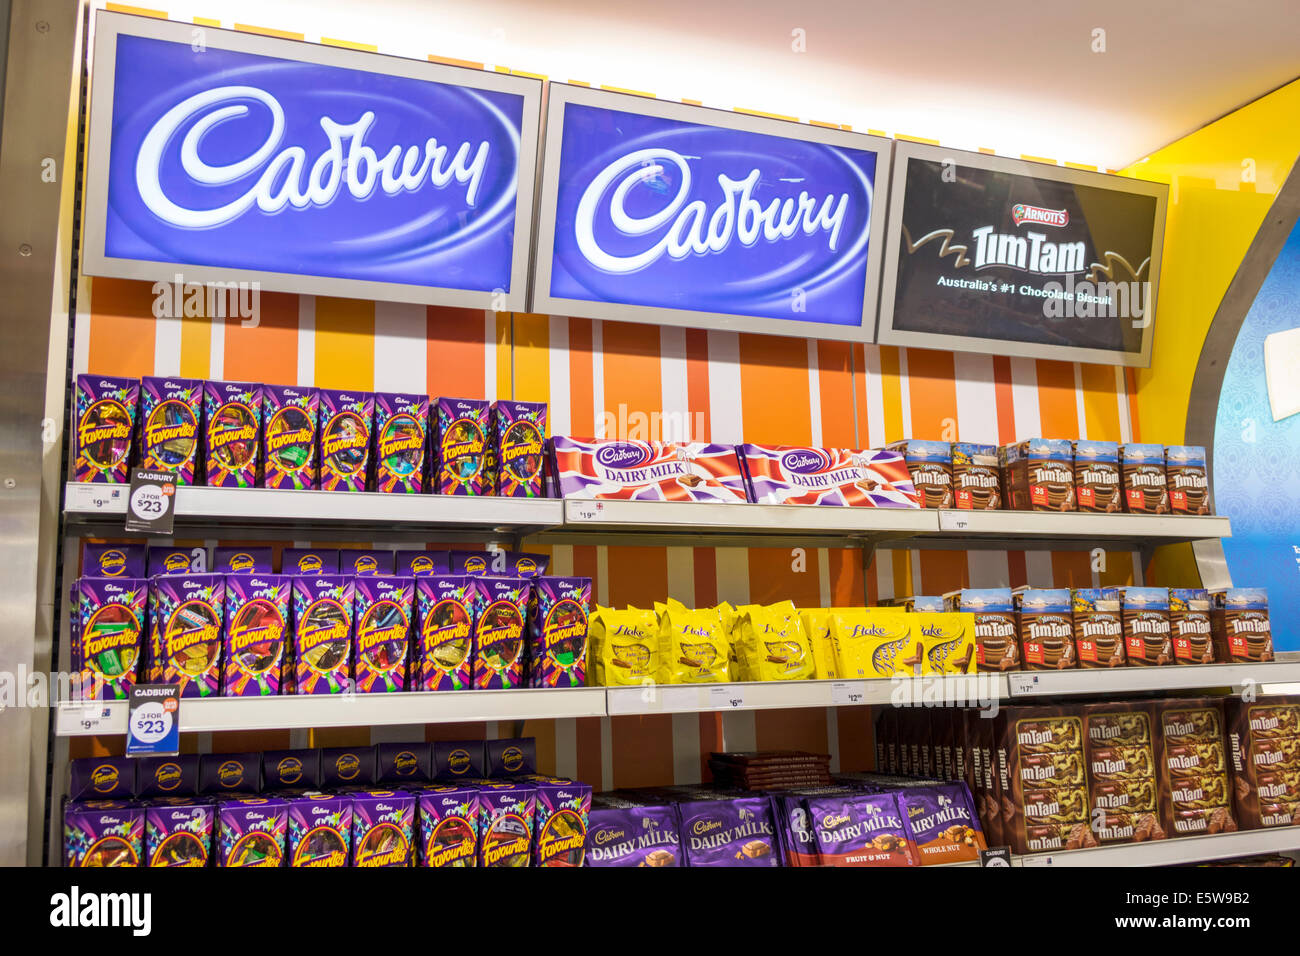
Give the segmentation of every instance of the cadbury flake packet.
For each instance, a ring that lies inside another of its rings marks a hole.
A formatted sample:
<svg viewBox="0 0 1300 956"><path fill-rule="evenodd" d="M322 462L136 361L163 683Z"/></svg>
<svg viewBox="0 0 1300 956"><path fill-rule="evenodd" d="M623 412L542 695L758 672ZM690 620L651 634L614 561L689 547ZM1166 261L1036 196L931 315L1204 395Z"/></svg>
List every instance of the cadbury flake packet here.
<svg viewBox="0 0 1300 956"><path fill-rule="evenodd" d="M900 609L860 608L840 612L830 617L830 633L834 652L836 673L839 678L884 678L908 673L912 670L908 662L911 651L911 616Z"/></svg>
<svg viewBox="0 0 1300 956"><path fill-rule="evenodd" d="M717 609L687 609L678 602L670 600L667 604L656 604L659 627L659 656L658 683L723 683L730 679L729 667L731 654L731 645Z"/></svg>
<svg viewBox="0 0 1300 956"><path fill-rule="evenodd" d="M816 672L812 647L801 618L792 602L786 601L770 606L746 606L739 609L733 638L740 667L740 679L748 681L802 680L814 678Z"/></svg>
<svg viewBox="0 0 1300 956"><path fill-rule="evenodd" d="M593 686L615 686L654 683L659 669L659 628L656 616L653 611L632 608L616 610L598 606L590 621L591 668L589 679Z"/></svg>
<svg viewBox="0 0 1300 956"><path fill-rule="evenodd" d="M893 792L808 796L806 803L820 865L831 867L907 867L920 865L919 851L910 836L900 795Z"/></svg>
<svg viewBox="0 0 1300 956"><path fill-rule="evenodd" d="M710 796L706 799L678 803L681 835L686 851L687 865L691 867L776 867L781 865L768 797L746 797L734 798Z"/></svg>

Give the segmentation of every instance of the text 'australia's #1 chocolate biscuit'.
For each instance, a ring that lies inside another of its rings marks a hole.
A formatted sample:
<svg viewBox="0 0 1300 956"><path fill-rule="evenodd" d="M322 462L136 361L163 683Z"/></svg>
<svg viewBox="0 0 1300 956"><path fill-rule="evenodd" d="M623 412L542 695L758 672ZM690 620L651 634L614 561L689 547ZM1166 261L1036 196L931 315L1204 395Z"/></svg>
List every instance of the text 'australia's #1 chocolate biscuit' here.
<svg viewBox="0 0 1300 956"><path fill-rule="evenodd" d="M964 589L945 595L945 602L949 611L972 613L974 617L975 651L978 670L996 672L1021 668L1014 600L1010 588Z"/></svg>
<svg viewBox="0 0 1300 956"><path fill-rule="evenodd" d="M1122 666L1125 662L1123 629L1119 588L1074 589L1072 593L1073 622L1078 665L1085 668Z"/></svg>
<svg viewBox="0 0 1300 956"><path fill-rule="evenodd" d="M95 800L82 803L69 801L64 811L64 865L70 867L134 867L142 865L144 846L144 810L122 801Z"/></svg>
<svg viewBox="0 0 1300 956"><path fill-rule="evenodd" d="M287 834L287 801L272 797L247 797L222 801L217 806L217 825L218 831L217 864L221 867L280 867L284 863Z"/></svg>
<svg viewBox="0 0 1300 956"><path fill-rule="evenodd" d="M139 398L139 383L137 379L79 375L76 380L74 401L75 455L73 466L74 480L81 482L125 483L129 481L129 470Z"/></svg>
<svg viewBox="0 0 1300 956"><path fill-rule="evenodd" d="M206 483L210 486L233 487L255 487L260 474L260 455L263 396L261 384L249 383L207 381L203 388L205 440Z"/></svg>
<svg viewBox="0 0 1300 956"><path fill-rule="evenodd" d="M282 669L289 656L288 650L291 595L291 577L284 575L256 574L230 574L225 579L224 650L225 662L222 692L224 696L268 696L280 693L283 677Z"/></svg>
<svg viewBox="0 0 1300 956"><path fill-rule="evenodd" d="M499 400L491 405L488 478L495 494L505 497L543 497L543 485L547 423L547 403Z"/></svg>
<svg viewBox="0 0 1300 956"><path fill-rule="evenodd" d="M748 495L742 464L734 446L721 444L626 441L593 441L557 436L551 440L555 480L561 497L589 499L746 502Z"/></svg>
<svg viewBox="0 0 1300 956"><path fill-rule="evenodd" d="M533 865L545 867L578 867L583 865L592 795L592 788L584 783L562 782L552 783L540 782L537 787Z"/></svg>
<svg viewBox="0 0 1300 956"><path fill-rule="evenodd" d="M1162 665L1171 663L1173 659L1169 612L1169 589L1154 587L1125 587L1120 589L1126 658L1130 665Z"/></svg>
<svg viewBox="0 0 1300 956"><path fill-rule="evenodd" d="M140 447L137 459L141 468L175 473L177 485L190 485L195 483L201 437L200 428L203 404L203 381L194 379L147 377L141 380L140 405Z"/></svg>
<svg viewBox="0 0 1300 956"><path fill-rule="evenodd" d="M1052 511L1076 511L1074 460L1072 442L1068 440L1033 438L1002 448L998 454L1005 470L1007 485L1005 490L1010 508L1017 510Z"/></svg>
<svg viewBox="0 0 1300 956"><path fill-rule="evenodd" d="M570 687L583 686L586 680L588 635L591 600L591 578L538 577L534 582L535 607L529 619L530 643L530 685L536 687Z"/></svg>
<svg viewBox="0 0 1300 956"><path fill-rule="evenodd" d="M420 837L417 865L425 867L476 867L479 850L480 813L478 788L471 786L430 785L417 790L417 812Z"/></svg>
<svg viewBox="0 0 1300 956"><path fill-rule="evenodd" d="M767 504L803 504L868 507L915 508L920 505L904 456L893 450L865 450L784 446L763 446L746 444L737 447L748 479L751 501Z"/></svg>
<svg viewBox="0 0 1300 956"><path fill-rule="evenodd" d="M1126 511L1133 513L1168 514L1170 510L1166 476L1165 449L1163 445L1153 444L1127 443L1120 447L1121 467L1125 497Z"/></svg>
<svg viewBox="0 0 1300 956"><path fill-rule="evenodd" d="M1078 440L1073 443L1075 490L1078 510L1088 512L1115 513L1124 511L1122 485L1119 461L1119 445L1113 442Z"/></svg>
<svg viewBox="0 0 1300 956"><path fill-rule="evenodd" d="M368 486L371 438L374 412L374 396L370 393L323 389L319 391L320 401L319 464L320 471L319 482L322 490L365 491Z"/></svg>
<svg viewBox="0 0 1300 956"><path fill-rule="evenodd" d="M294 639L294 690L297 694L342 693L352 690L354 577L339 575L303 575L293 579Z"/></svg>
<svg viewBox="0 0 1300 956"><path fill-rule="evenodd" d="M348 866L350 859L352 820L352 799L350 795L315 793L287 799L287 857L289 866L305 868L338 868Z"/></svg>
<svg viewBox="0 0 1300 956"><path fill-rule="evenodd" d="M1166 451L1166 471L1170 510L1176 514L1209 515L1211 511L1208 490L1208 478L1206 462L1206 449L1202 446L1167 446Z"/></svg>
<svg viewBox="0 0 1300 956"><path fill-rule="evenodd" d="M150 581L149 603L151 623L149 682L179 685L181 697L219 695L222 669L224 624L225 580L224 575L210 574L192 575L179 574L155 577Z"/></svg>
<svg viewBox="0 0 1300 956"><path fill-rule="evenodd" d="M437 494L474 496L490 494L489 451L490 406L488 402L444 397L437 400L434 412L435 479L431 488Z"/></svg>
<svg viewBox="0 0 1300 956"><path fill-rule="evenodd" d="M374 450L375 490L379 492L418 493L423 492L427 466L429 409L427 396L389 393L376 393L374 397Z"/></svg>
<svg viewBox="0 0 1300 956"><path fill-rule="evenodd" d="M1071 589L1047 589L1025 588L1014 591L1024 670L1056 670L1072 668L1076 665Z"/></svg>
<svg viewBox="0 0 1300 956"><path fill-rule="evenodd" d="M954 504L952 458L952 445L947 442L909 439L888 444L888 449L899 452L903 455L916 490L920 506L924 508L952 508Z"/></svg>
<svg viewBox="0 0 1300 956"><path fill-rule="evenodd" d="M319 392L314 388L266 385L263 390L263 485L268 488L313 489L317 488L317 466L316 445L319 411Z"/></svg>
<svg viewBox="0 0 1300 956"><path fill-rule="evenodd" d="M354 580L355 672L357 691L361 693L402 691L408 688L407 665L411 647L411 624L414 612L414 579L403 577L358 577Z"/></svg>
<svg viewBox="0 0 1300 956"><path fill-rule="evenodd" d="M1179 588L1170 590L1170 621L1174 664L1193 664L1214 663L1215 651L1212 633L1209 592L1203 589Z"/></svg>
<svg viewBox="0 0 1300 956"><path fill-rule="evenodd" d="M490 689L524 687L526 638L525 628L533 581L529 579L515 577L481 578L479 586L485 595L484 606L476 618L474 632L474 647L473 680L475 688Z"/></svg>
<svg viewBox="0 0 1300 956"><path fill-rule="evenodd" d="M1272 661L1274 654L1266 590L1262 588L1227 588L1210 592L1212 603L1211 617L1216 659L1223 663L1245 661Z"/></svg>
<svg viewBox="0 0 1300 956"><path fill-rule="evenodd" d="M145 642L143 635L149 582L142 578L80 578L75 589L76 608L73 615L72 654L76 683L74 694L86 699L126 699L137 680Z"/></svg>
<svg viewBox="0 0 1300 956"><path fill-rule="evenodd" d="M486 593L478 579L467 575L433 575L416 579L416 607L418 634L414 650L412 680L418 690L428 691L469 689L472 685L474 634L475 625L486 604Z"/></svg>
<svg viewBox="0 0 1300 956"><path fill-rule="evenodd" d="M959 509L974 510L996 510L1002 508L1002 494L999 464L999 450L997 446L955 442L952 446L952 469L955 506Z"/></svg>

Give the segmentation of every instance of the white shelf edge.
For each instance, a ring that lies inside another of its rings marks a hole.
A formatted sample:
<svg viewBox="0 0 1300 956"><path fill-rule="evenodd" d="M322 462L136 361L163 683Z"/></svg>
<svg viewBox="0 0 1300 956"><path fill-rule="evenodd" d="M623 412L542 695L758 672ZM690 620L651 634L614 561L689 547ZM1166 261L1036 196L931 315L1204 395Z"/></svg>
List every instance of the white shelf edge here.
<svg viewBox="0 0 1300 956"><path fill-rule="evenodd" d="M1130 693L1154 691L1224 687L1240 687L1248 680L1257 685L1300 681L1300 661L1287 660L1249 664L1167 665L1156 667L1122 667L1110 669L1074 669L1062 671L1023 671L1008 673L1009 697L1015 701L1045 696L1099 693Z"/></svg>
<svg viewBox="0 0 1300 956"><path fill-rule="evenodd" d="M937 530L935 513L919 509L893 508L833 507L809 505L774 505L741 503L635 501L619 499L592 500L564 498L564 520L566 530L598 531L603 528L653 531L702 529L712 531L771 533L864 534L880 533L912 534Z"/></svg>
<svg viewBox="0 0 1300 956"><path fill-rule="evenodd" d="M1160 866L1211 861L1233 857L1300 850L1300 825L1208 835L1174 837L1170 839L1066 851L1060 853L1013 856L1013 865L1032 867L1077 867Z"/></svg>

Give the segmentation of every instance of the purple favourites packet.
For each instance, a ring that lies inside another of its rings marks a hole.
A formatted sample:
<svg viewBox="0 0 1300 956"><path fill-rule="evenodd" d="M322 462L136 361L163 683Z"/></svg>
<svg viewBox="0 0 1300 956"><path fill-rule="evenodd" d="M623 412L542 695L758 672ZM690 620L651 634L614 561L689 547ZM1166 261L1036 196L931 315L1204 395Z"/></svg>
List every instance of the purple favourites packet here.
<svg viewBox="0 0 1300 956"><path fill-rule="evenodd" d="M413 652L412 684L420 691L463 690L472 687L474 662L474 626L486 602L486 593L478 579L463 575L435 575L416 579L416 610L418 633Z"/></svg>
<svg viewBox="0 0 1300 956"><path fill-rule="evenodd" d="M319 394L316 388L266 385L263 390L263 486L269 488L309 490L317 488L317 466L316 445L319 411Z"/></svg>
<svg viewBox="0 0 1300 956"><path fill-rule="evenodd" d="M374 434L375 490L379 492L418 493L423 492L427 465L429 406L427 396L389 393L376 393L374 397Z"/></svg>
<svg viewBox="0 0 1300 956"><path fill-rule="evenodd" d="M537 797L534 830L534 866L551 867L581 867L583 863L593 788L584 783L564 781L536 783Z"/></svg>
<svg viewBox="0 0 1300 956"><path fill-rule="evenodd" d="M486 596L483 611L476 616L474 639L473 684L480 690L524 687L526 638L525 630L533 582L526 578L513 577L483 578L480 584Z"/></svg>
<svg viewBox="0 0 1300 956"><path fill-rule="evenodd" d="M152 803L145 808L145 858L149 867L203 867L208 865L211 857L215 809L212 803L194 798L164 798Z"/></svg>
<svg viewBox="0 0 1300 956"><path fill-rule="evenodd" d="M394 573L400 576L425 577L437 574L450 574L449 551L397 550L394 554Z"/></svg>
<svg viewBox="0 0 1300 956"><path fill-rule="evenodd" d="M288 649L292 578L286 575L262 574L231 574L226 576L225 597L225 638L222 694L226 697L279 695L282 686L284 666L289 658Z"/></svg>
<svg viewBox="0 0 1300 956"><path fill-rule="evenodd" d="M64 864L69 867L142 866L144 834L144 810L122 801L96 800L68 803L64 812Z"/></svg>
<svg viewBox="0 0 1300 956"><path fill-rule="evenodd" d="M225 576L218 574L172 574L151 578L148 604L150 621L149 662L150 683L179 685L181 697L201 697L218 696L221 688L225 600Z"/></svg>
<svg viewBox="0 0 1300 956"><path fill-rule="evenodd" d="M339 549L339 572L364 577L393 574L393 552L384 550L356 549Z"/></svg>
<svg viewBox="0 0 1300 956"><path fill-rule="evenodd" d="M130 800L136 792L138 762L134 758L120 757L91 757L71 760L69 766L69 784L68 797L72 800Z"/></svg>
<svg viewBox="0 0 1300 956"><path fill-rule="evenodd" d="M142 578L146 576L145 549L143 545L105 543L101 544L87 543L84 547L82 557L82 577Z"/></svg>
<svg viewBox="0 0 1300 956"><path fill-rule="evenodd" d="M507 497L539 497L543 495L544 449L547 427L547 403L500 400L492 404L490 412L490 481L496 495Z"/></svg>
<svg viewBox="0 0 1300 956"><path fill-rule="evenodd" d="M538 577L534 583L534 602L529 619L529 682L532 687L578 687L585 686L589 620L591 605L592 582L590 578L574 577Z"/></svg>
<svg viewBox="0 0 1300 956"><path fill-rule="evenodd" d="M218 850L217 865L221 867L278 867L284 864L287 833L287 801L272 797L246 797L221 801L217 806Z"/></svg>
<svg viewBox="0 0 1300 956"><path fill-rule="evenodd" d="M353 865L357 867L407 867L413 862L414 838L415 795L406 791L362 790L352 794L353 812Z"/></svg>
<svg viewBox="0 0 1300 956"><path fill-rule="evenodd" d="M412 623L414 612L414 579L407 577L357 577L354 581L355 594L354 613L356 641L355 684L357 691L362 693L403 691L409 687L407 668L411 647Z"/></svg>
<svg viewBox="0 0 1300 956"><path fill-rule="evenodd" d="M434 426L434 477L430 488L436 494L481 496L492 492L489 480L489 403L485 401L450 398L438 398L433 412Z"/></svg>
<svg viewBox="0 0 1300 956"><path fill-rule="evenodd" d="M344 794L306 793L287 799L287 858L289 867L320 868L343 867L349 866L352 828L352 797Z"/></svg>
<svg viewBox="0 0 1300 956"><path fill-rule="evenodd" d="M186 755L146 756L135 758L137 765L136 795L142 798L192 798L198 793L200 757L196 753Z"/></svg>
<svg viewBox="0 0 1300 956"><path fill-rule="evenodd" d="M320 423L318 447L320 489L324 490L367 491L370 469L370 449L373 424L374 402L372 393L324 389L319 391L320 407Z"/></svg>
<svg viewBox="0 0 1300 956"><path fill-rule="evenodd" d="M290 575L338 574L340 570L340 549L287 548L283 550L281 563L282 573Z"/></svg>
<svg viewBox="0 0 1300 956"><path fill-rule="evenodd" d="M142 660L146 645L144 629L149 588L147 580L142 578L83 578L76 583L71 646L74 677L74 696L84 699L126 699L143 671Z"/></svg>
<svg viewBox="0 0 1300 956"><path fill-rule="evenodd" d="M137 459L141 468L175 473L177 485L194 485L199 464L204 382L199 379L146 377L141 380L139 444Z"/></svg>
<svg viewBox="0 0 1300 956"><path fill-rule="evenodd" d="M352 690L354 577L346 575L302 575L293 580L294 692L298 694L345 693Z"/></svg>
<svg viewBox="0 0 1300 956"><path fill-rule="evenodd" d="M692 867L711 866L780 867L770 805L766 797L727 797L712 798L678 803L681 832L688 865Z"/></svg>
<svg viewBox="0 0 1300 956"><path fill-rule="evenodd" d="M420 840L418 865L426 867L473 867L477 865L480 821L478 788L473 786L432 785L418 789L417 793Z"/></svg>
<svg viewBox="0 0 1300 956"><path fill-rule="evenodd" d="M212 571L216 573L235 574L248 574L253 573L268 574L272 573L273 557L273 549L267 545L259 547L215 547L213 553Z"/></svg>
<svg viewBox="0 0 1300 956"><path fill-rule="evenodd" d="M139 397L139 379L86 375L78 375L75 383L74 414L75 455L73 465L73 479L80 482L128 483Z"/></svg>
<svg viewBox="0 0 1300 956"><path fill-rule="evenodd" d="M253 487L257 485L261 470L260 458L263 386L256 383L206 381L203 390L203 406L205 429L206 485L220 487Z"/></svg>
<svg viewBox="0 0 1300 956"><path fill-rule="evenodd" d="M526 867L530 865L537 800L536 787L520 783L484 783L480 788L480 865L484 867Z"/></svg>
<svg viewBox="0 0 1300 956"><path fill-rule="evenodd" d="M584 865L590 867L677 867L686 865L681 850L676 808L670 805L645 806L607 795L595 796L589 815Z"/></svg>

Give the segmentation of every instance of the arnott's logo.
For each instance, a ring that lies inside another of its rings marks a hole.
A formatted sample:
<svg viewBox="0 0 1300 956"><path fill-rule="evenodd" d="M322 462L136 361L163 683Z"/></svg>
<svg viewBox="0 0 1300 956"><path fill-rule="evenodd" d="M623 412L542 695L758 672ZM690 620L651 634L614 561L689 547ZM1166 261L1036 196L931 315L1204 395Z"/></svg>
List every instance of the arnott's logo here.
<svg viewBox="0 0 1300 956"><path fill-rule="evenodd" d="M1058 227L1063 227L1069 223L1069 212L1064 209L1056 210L1025 204L1015 204L1012 208L1012 216L1014 223L1018 226L1026 222Z"/></svg>

